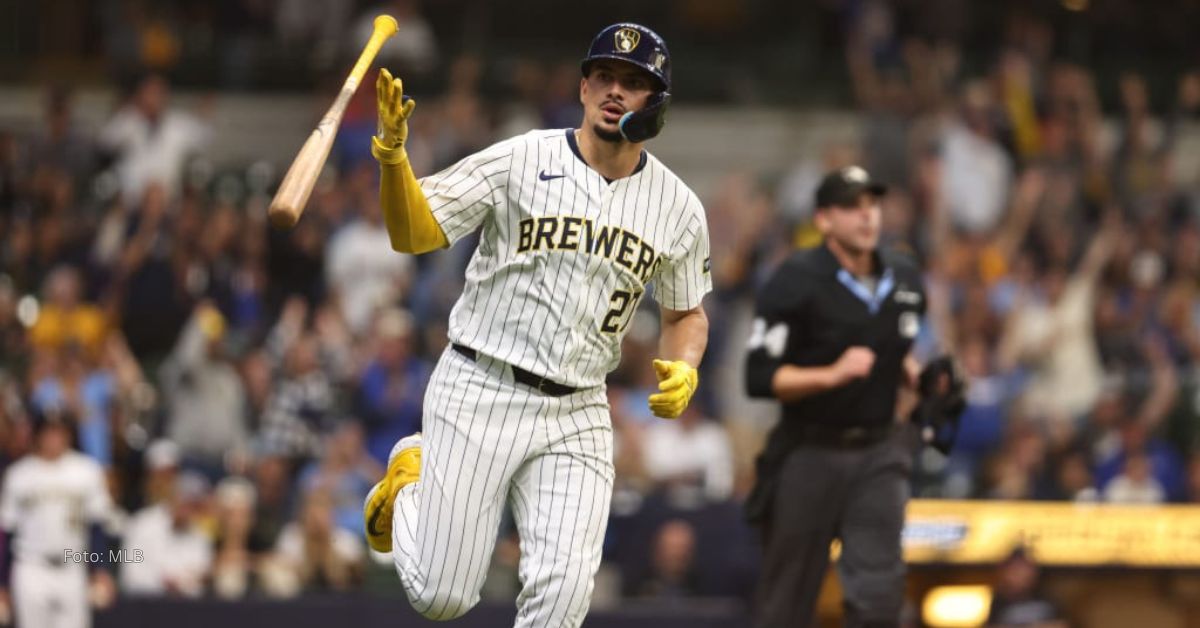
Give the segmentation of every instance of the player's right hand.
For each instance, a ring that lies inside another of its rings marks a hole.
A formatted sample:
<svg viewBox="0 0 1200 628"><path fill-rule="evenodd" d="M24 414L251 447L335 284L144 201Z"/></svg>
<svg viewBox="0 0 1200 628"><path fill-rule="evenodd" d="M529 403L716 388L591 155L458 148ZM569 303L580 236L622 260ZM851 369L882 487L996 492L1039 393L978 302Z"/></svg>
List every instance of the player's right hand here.
<svg viewBox="0 0 1200 628"><path fill-rule="evenodd" d="M873 366L876 355L871 349L861 346L854 346L846 349L833 365L838 381L842 384L868 376Z"/></svg>
<svg viewBox="0 0 1200 628"><path fill-rule="evenodd" d="M388 70L381 68L376 82L378 117L378 132L377 141L373 143L373 147L391 150L403 147L408 135L407 120L416 105L414 100L404 96L403 87L401 79L393 77Z"/></svg>

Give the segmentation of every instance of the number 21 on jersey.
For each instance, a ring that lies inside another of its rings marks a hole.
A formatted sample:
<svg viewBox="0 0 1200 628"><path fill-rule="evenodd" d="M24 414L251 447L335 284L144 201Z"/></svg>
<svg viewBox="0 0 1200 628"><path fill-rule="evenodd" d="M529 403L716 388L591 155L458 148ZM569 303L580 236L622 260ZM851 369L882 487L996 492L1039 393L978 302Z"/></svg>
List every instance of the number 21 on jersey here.
<svg viewBox="0 0 1200 628"><path fill-rule="evenodd" d="M610 299L610 309L605 316L600 327L600 331L606 333L615 333L622 332L632 319L631 311L636 308L630 307L639 301L643 293L642 291L635 291L615 290Z"/></svg>

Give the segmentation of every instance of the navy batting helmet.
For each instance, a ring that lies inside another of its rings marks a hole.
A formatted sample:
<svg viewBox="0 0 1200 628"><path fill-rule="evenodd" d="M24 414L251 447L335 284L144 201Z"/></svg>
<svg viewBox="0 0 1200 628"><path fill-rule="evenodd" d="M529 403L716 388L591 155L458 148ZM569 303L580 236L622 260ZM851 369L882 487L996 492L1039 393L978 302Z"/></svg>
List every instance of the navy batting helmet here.
<svg viewBox="0 0 1200 628"><path fill-rule="evenodd" d="M581 69L584 76L588 75L591 63L599 59L611 59L629 62L649 72L658 84L658 91L669 91L671 86L670 55L664 40L650 28L634 23L618 23L604 28L593 40L586 57L582 60Z"/></svg>

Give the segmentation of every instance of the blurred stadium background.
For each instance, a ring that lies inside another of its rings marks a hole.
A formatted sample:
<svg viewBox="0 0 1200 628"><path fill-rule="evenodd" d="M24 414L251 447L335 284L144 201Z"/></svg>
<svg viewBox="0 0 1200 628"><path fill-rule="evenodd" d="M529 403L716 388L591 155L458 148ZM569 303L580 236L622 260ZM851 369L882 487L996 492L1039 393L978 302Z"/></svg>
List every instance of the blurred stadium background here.
<svg viewBox="0 0 1200 628"><path fill-rule="evenodd" d="M919 351L953 347L972 376L970 402L953 455L924 452L917 460L905 544L911 567L906 625L980 626L989 601L1041 600L1065 626L1200 627L1200 53L1199 2L1111 0L621 0L573 5L547 0L396 0L378 5L354 0L0 0L0 465L29 451L29 409L54 406L71 411L79 448L105 465L119 513L110 532L126 546L145 546L128 524L148 507L168 508L182 523L172 540L146 550L172 557L135 578L119 572L120 602L97 617L98 626L416 624L386 557L369 556L361 540L361 504L394 440L420 426L420 399L473 243L417 259L390 252L378 212L376 168L366 148L376 125L371 89L360 90L302 223L289 233L267 228L265 206L280 175L334 93L376 13L393 14L402 28L379 57L418 99L409 148L419 176L495 141L534 127L569 127L578 123L578 60L595 30L616 20L638 20L662 32L674 52L676 105L653 151L702 195L710 221L716 290L705 303L713 323L699 403L679 422L654 421L645 406L657 315L639 314L609 388L617 443L618 484L589 626L745 626L759 551L738 510L774 408L744 399L739 369L755 288L783 254L815 241L808 223L814 182L826 168L858 161L894 187L885 204L886 240L922 260L932 297ZM505 527L479 608L459 624L492 626L511 621L519 548ZM822 622L839 625L838 584L831 574L822 601Z"/></svg>

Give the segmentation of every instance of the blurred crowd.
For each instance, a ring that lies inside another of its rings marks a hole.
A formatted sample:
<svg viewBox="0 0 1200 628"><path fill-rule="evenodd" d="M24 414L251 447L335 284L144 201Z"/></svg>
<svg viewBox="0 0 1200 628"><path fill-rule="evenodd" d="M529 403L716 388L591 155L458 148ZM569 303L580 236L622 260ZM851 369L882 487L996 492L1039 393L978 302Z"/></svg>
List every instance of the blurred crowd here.
<svg viewBox="0 0 1200 628"><path fill-rule="evenodd" d="M817 242L810 223L814 185L825 170L859 162L891 186L884 203L885 241L919 258L927 274L931 309L917 346L922 357L953 350L971 375L969 404L953 454L920 453L914 493L927 497L1200 503L1200 165L1180 148L1200 109L1200 72L1184 73L1169 101L1155 101L1137 72L1118 75L1118 106L1102 109L1097 74L1057 57L1053 27L1018 13L1001 26L1003 36L985 69L968 72L958 42L908 36L885 2L862 2L845 15L845 67L862 133L774 172L730 171L708 198L715 292L706 301L713 331L697 401L679 421L657 421L647 409L658 324L652 302L631 323L621 367L609 378L618 474L596 605L628 597L747 596L757 549L738 512L770 414L743 398L737 373L756 288L784 255ZM71 418L77 448L103 464L117 505L110 532L122 544L159 556L119 574L126 594L239 597L375 587L398 594L388 557L370 555L362 540L361 505L396 439L420 429L424 386L445 343L446 321L475 242L418 258L391 251L378 204L377 169L366 148L376 125L369 97L353 104L328 167L295 230L271 231L265 221L272 175L251 167L231 189L203 157L221 133L203 111L172 106L168 81L148 73L122 98L102 128L76 125L70 91L48 88L40 127L0 129L0 466L31 451L30 414L51 409ZM529 58L514 65L503 99L483 96L484 59L439 54L431 32L418 33L396 63L444 68L445 88L423 98L408 141L417 175L430 173L491 142L534 127L572 127L579 118L577 65ZM511 522L505 523L484 594L508 601L516 589L518 548ZM299 32L326 24L298 8L291 23L281 1L277 18ZM414 11L414 3L395 1L391 12Z"/></svg>
<svg viewBox="0 0 1200 628"><path fill-rule="evenodd" d="M1200 193L1200 171L1184 145L1185 129L1200 116L1200 71L1184 72L1167 102L1153 102L1145 77L1130 70L1115 75L1116 107L1107 113L1100 106L1100 75L1055 57L1055 33L1047 23L1016 14L1003 25L1004 42L985 74L964 73L954 46L895 36L886 6L875 3L861 16L850 35L845 57L865 126L861 145L830 151L826 162L854 158L897 186L884 205L889 240L922 259L931 292L927 350L953 350L961 357L973 383L955 452L946 460L925 454L917 493L929 496L1110 501L1127 503L1200 502L1200 397Z"/></svg>

